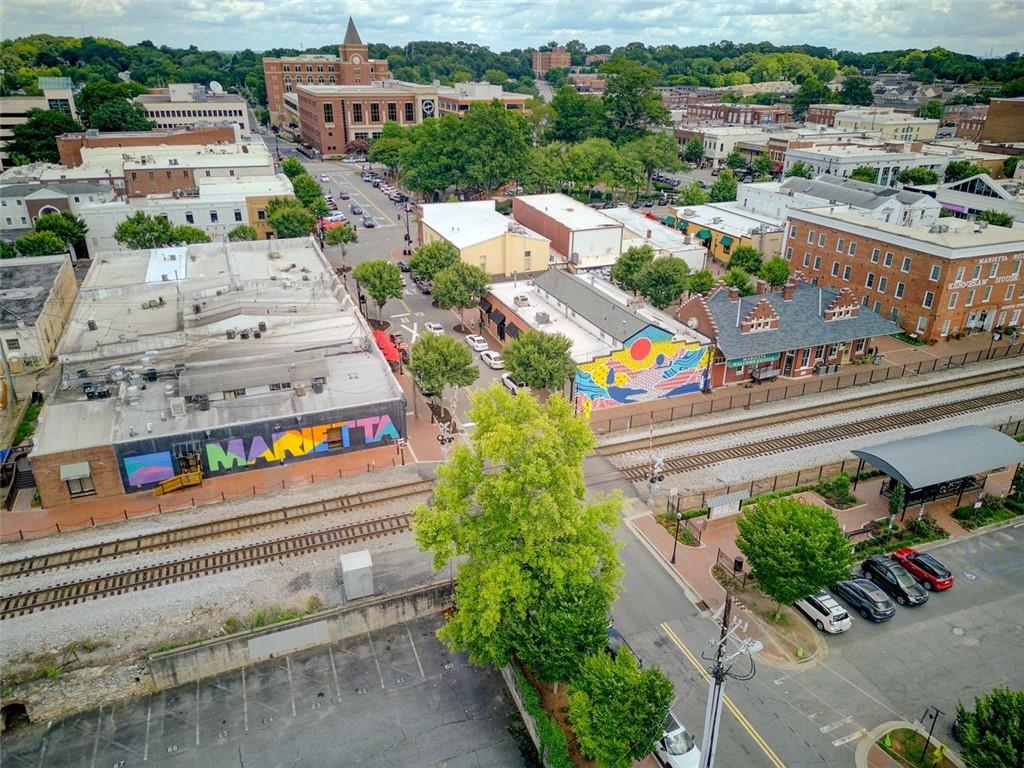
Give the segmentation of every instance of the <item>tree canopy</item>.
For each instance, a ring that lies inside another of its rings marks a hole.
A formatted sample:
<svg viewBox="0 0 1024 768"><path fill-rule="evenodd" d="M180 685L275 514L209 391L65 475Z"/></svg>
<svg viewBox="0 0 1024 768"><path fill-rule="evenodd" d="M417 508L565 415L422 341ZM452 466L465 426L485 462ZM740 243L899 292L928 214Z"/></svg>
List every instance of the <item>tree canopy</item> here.
<svg viewBox="0 0 1024 768"><path fill-rule="evenodd" d="M920 167L903 169L898 176L898 183L912 185L923 185L936 184L939 179L937 173L928 168Z"/></svg>
<svg viewBox="0 0 1024 768"><path fill-rule="evenodd" d="M37 232L51 232L57 236L63 241L70 244L76 257L84 256L86 251L86 237L88 228L84 220L68 211L63 211L59 213L50 213L40 216L36 221L34 227Z"/></svg>
<svg viewBox="0 0 1024 768"><path fill-rule="evenodd" d="M788 177L812 178L813 174L813 170L802 161L796 161L785 171L784 175Z"/></svg>
<svg viewBox="0 0 1024 768"><path fill-rule="evenodd" d="M535 389L554 390L562 386L569 377L574 374L576 367L570 354L571 340L561 333L547 333L537 330L529 330L513 339L506 347L503 353L506 369L518 380Z"/></svg>
<svg viewBox="0 0 1024 768"><path fill-rule="evenodd" d="M146 249L166 246L174 243L174 227L166 217L162 216L150 217L142 211L138 211L119 224L115 229L114 236L118 243L131 250Z"/></svg>
<svg viewBox="0 0 1024 768"><path fill-rule="evenodd" d="M635 294L641 290L642 284L640 278L643 271L654 259L654 250L648 243L640 246L632 246L620 255L611 268L611 278L620 287Z"/></svg>
<svg viewBox="0 0 1024 768"><path fill-rule="evenodd" d="M258 239L258 233L256 229L248 225L240 224L230 230L227 234L229 241L254 241Z"/></svg>
<svg viewBox="0 0 1024 768"><path fill-rule="evenodd" d="M717 179L712 186L709 195L710 202L728 202L736 199L738 185L736 178L732 171L727 169L722 169Z"/></svg>
<svg viewBox="0 0 1024 768"><path fill-rule="evenodd" d="M415 276L428 281L433 280L437 273L459 262L459 252L448 240L437 240L425 244L415 249L409 262L410 271Z"/></svg>
<svg viewBox="0 0 1024 768"><path fill-rule="evenodd" d="M974 164L967 160L956 160L949 163L946 168L945 175L945 182L949 183L961 180L979 174L987 174L987 170Z"/></svg>
<svg viewBox="0 0 1024 768"><path fill-rule="evenodd" d="M729 260L729 266L738 268L743 270L748 274L757 274L760 270L764 261L764 255L754 247L745 245L737 247L730 255Z"/></svg>
<svg viewBox="0 0 1024 768"><path fill-rule="evenodd" d="M859 76L852 75L846 77L839 95L839 99L840 103L853 105L866 106L871 106L874 102L874 95L871 90L870 81L866 78Z"/></svg>
<svg viewBox="0 0 1024 768"><path fill-rule="evenodd" d="M878 178L878 169L870 166L857 166L850 174L849 178L863 182L872 183L876 183Z"/></svg>
<svg viewBox="0 0 1024 768"><path fill-rule="evenodd" d="M687 287L689 267L682 259L667 256L655 259L643 267L637 279L640 286L640 294L658 309L664 309L679 299Z"/></svg>
<svg viewBox="0 0 1024 768"><path fill-rule="evenodd" d="M298 201L292 198L274 198L267 203L267 222L278 239L305 237L316 227L316 217Z"/></svg>
<svg viewBox="0 0 1024 768"><path fill-rule="evenodd" d="M385 260L364 261L357 265L353 271L353 277L370 296L378 306L378 318L389 298L401 298L404 285L398 266Z"/></svg>
<svg viewBox="0 0 1024 768"><path fill-rule="evenodd" d="M476 425L467 442L456 444L447 460L439 468L432 504L415 509L414 531L421 549L432 551L435 570L443 568L455 557L455 612L438 634L451 649L467 652L474 663L500 667L519 654L563 638L562 629L551 635L550 621L559 610L575 610L576 603L565 595L587 595L581 616L583 651L593 653L599 650L608 611L622 575L612 531L618 522L619 497L586 499L582 460L593 447L595 438L584 420L574 415L572 406L558 394L543 403L523 393L514 397L498 385L472 393L468 419ZM552 667L537 674L556 679L572 672L553 659ZM543 666L548 656L531 653ZM573 622L565 617L558 619L562 627Z"/></svg>
<svg viewBox="0 0 1024 768"><path fill-rule="evenodd" d="M92 112L89 122L89 127L102 131L148 131L156 128L156 123L148 118L147 114L142 106L120 98L107 101L102 104Z"/></svg>
<svg viewBox="0 0 1024 768"><path fill-rule="evenodd" d="M979 213L976 217L978 221L983 221L996 226L1007 227L1012 227L1014 223L1014 217L1008 213L992 210L987 210Z"/></svg>
<svg viewBox="0 0 1024 768"><path fill-rule="evenodd" d="M12 138L4 144L4 149L17 162L40 162L55 163L59 162L59 152L57 146L56 137L62 134L82 130L82 126L70 116L57 110L30 109L26 114L26 122L10 126Z"/></svg>
<svg viewBox="0 0 1024 768"><path fill-rule="evenodd" d="M956 721L956 735L961 744L961 755L966 763L977 768L1024 768L1024 692L1000 686L987 694L975 697L973 710L966 708L962 702L957 704Z"/></svg>
<svg viewBox="0 0 1024 768"><path fill-rule="evenodd" d="M487 274L477 266L458 261L434 274L431 290L433 298L442 309L457 309L461 312L476 305L486 292L489 281Z"/></svg>
<svg viewBox="0 0 1024 768"><path fill-rule="evenodd" d="M746 296L753 295L754 291L754 286L750 276L746 271L738 267L731 267L727 272L723 280L725 285L738 289L741 296Z"/></svg>
<svg viewBox="0 0 1024 768"><path fill-rule="evenodd" d="M13 243L18 256L39 256L65 253L67 249L64 240L54 233L49 231L36 231L25 234Z"/></svg>
<svg viewBox="0 0 1024 768"><path fill-rule="evenodd" d="M479 370L475 364L472 352L466 345L447 335L437 336L428 333L419 336L410 349L410 358L408 367L414 379L424 391L443 395L445 387L460 387L472 385L479 377Z"/></svg>
<svg viewBox="0 0 1024 768"><path fill-rule="evenodd" d="M784 286L788 280L790 275L790 266L788 262L780 256L776 255L761 266L758 275L773 288L778 288Z"/></svg>
<svg viewBox="0 0 1024 768"><path fill-rule="evenodd" d="M690 275L687 282L687 288L690 293L698 293L702 294L711 291L715 285L715 277L708 269L703 269L695 272Z"/></svg>

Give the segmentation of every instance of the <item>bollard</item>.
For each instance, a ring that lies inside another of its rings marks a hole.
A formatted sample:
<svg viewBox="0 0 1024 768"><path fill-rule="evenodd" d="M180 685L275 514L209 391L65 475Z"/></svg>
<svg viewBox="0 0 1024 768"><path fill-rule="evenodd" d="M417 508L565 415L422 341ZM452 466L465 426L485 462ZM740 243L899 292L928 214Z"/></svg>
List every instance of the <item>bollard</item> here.
<svg viewBox="0 0 1024 768"><path fill-rule="evenodd" d="M95 521L93 516L90 516L90 519L92 527L95 527Z"/></svg>
<svg viewBox="0 0 1024 768"><path fill-rule="evenodd" d="M158 503L158 514L162 514L162 504L160 503Z"/></svg>
<svg viewBox="0 0 1024 768"><path fill-rule="evenodd" d="M56 531L59 533L61 533L61 529L60 528L59 523L55 523Z"/></svg>

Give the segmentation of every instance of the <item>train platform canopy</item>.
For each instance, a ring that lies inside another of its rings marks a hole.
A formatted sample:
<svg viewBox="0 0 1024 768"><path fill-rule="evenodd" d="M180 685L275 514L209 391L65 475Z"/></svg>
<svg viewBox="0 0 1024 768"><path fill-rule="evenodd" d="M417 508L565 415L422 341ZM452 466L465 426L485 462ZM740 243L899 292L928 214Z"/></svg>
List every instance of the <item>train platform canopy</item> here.
<svg viewBox="0 0 1024 768"><path fill-rule="evenodd" d="M868 464L884 472L911 490L920 489L1015 464L1024 462L1024 446L1009 436L991 428L976 426L964 426L916 437L899 440L864 449L853 450L852 453Z"/></svg>

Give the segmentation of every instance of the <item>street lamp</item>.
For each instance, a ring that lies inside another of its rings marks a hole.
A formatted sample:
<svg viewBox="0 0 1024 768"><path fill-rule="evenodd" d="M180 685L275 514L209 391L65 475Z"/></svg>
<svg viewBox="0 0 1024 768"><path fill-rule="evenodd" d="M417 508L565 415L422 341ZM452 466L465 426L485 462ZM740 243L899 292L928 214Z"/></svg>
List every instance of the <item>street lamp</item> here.
<svg viewBox="0 0 1024 768"><path fill-rule="evenodd" d="M936 723L939 715L946 714L934 706L929 706L921 720L923 726L924 721L930 716L931 718L931 724L922 753L922 762L926 757L927 753Z"/></svg>
<svg viewBox="0 0 1024 768"><path fill-rule="evenodd" d="M675 514L676 523L675 530L675 534L671 558L671 563L676 564L676 552L677 548L680 525L683 515L682 511L677 511Z"/></svg>

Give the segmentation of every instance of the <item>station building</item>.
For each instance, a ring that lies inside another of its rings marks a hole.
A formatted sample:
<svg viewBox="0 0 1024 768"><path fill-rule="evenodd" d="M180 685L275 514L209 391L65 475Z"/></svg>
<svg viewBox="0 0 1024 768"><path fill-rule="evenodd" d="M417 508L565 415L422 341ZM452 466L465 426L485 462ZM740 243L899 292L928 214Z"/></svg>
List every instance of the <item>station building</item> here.
<svg viewBox="0 0 1024 768"><path fill-rule="evenodd" d="M56 353L61 369L59 386L43 408L29 460L44 507L148 491L189 474L200 473L204 484L216 486L221 477L281 464L331 458L339 469L359 451L358 464L390 461L406 432L404 395L364 321L313 239L215 243L95 256Z"/></svg>

